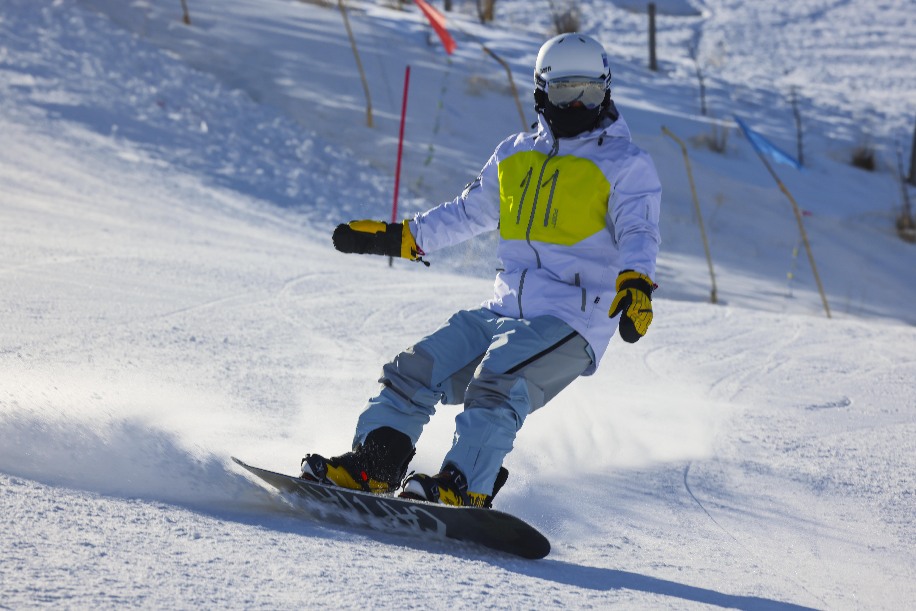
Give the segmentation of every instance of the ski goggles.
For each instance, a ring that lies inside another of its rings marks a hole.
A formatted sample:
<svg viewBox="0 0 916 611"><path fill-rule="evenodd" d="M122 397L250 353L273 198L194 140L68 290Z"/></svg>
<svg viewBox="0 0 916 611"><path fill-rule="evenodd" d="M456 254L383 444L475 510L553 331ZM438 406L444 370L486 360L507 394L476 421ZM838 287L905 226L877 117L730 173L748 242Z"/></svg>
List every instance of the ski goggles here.
<svg viewBox="0 0 916 611"><path fill-rule="evenodd" d="M607 88L606 81L602 79L593 79L582 77L568 77L548 80L546 87L547 99L555 106L564 109L579 103L589 109L594 109L601 105L604 101Z"/></svg>

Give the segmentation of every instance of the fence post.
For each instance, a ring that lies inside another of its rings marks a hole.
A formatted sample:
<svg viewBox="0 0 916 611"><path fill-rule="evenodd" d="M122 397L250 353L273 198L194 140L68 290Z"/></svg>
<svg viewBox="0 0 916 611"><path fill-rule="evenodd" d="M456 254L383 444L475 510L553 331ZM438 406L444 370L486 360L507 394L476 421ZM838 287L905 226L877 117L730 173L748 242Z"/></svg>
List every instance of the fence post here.
<svg viewBox="0 0 916 611"><path fill-rule="evenodd" d="M909 242L916 242L916 224L913 219L912 213L912 209L906 180L903 173L903 157L902 146L898 139L897 148L898 177L900 185L902 198L902 210L900 215L895 222L899 237Z"/></svg>
<svg viewBox="0 0 916 611"><path fill-rule="evenodd" d="M520 101L517 88L515 84L511 69L507 62L500 57L487 46L481 42L482 49L501 65L507 74L515 102L521 121L522 127L522 131L527 131L528 127Z"/></svg>
<svg viewBox="0 0 916 611"><path fill-rule="evenodd" d="M485 24L494 20L494 7L496 0L476 0L478 15L481 24Z"/></svg>
<svg viewBox="0 0 916 611"><path fill-rule="evenodd" d="M778 176L766 158L763 152L755 146L754 148L759 158L780 189L790 202L796 219L802 241L805 246L810 266L820 294L822 302L827 318L832 318L825 291L818 272L813 255L810 243L805 230L801 211L798 204L785 185Z"/></svg>
<svg viewBox="0 0 916 611"><path fill-rule="evenodd" d="M700 66L700 55L695 46L690 46L690 55L693 59L693 63L696 68L697 80L700 85L700 112L705 118L706 114L706 80L703 76L703 70Z"/></svg>
<svg viewBox="0 0 916 611"><path fill-rule="evenodd" d="M791 90L791 102L796 125L797 137L797 155L799 164L803 166L804 164L803 147L803 134L801 116L798 100L797 87L793 86Z"/></svg>
<svg viewBox="0 0 916 611"><path fill-rule="evenodd" d="M657 71L656 46L656 23L655 19L656 15L656 5L653 1L648 4L649 28L649 68L653 71Z"/></svg>
<svg viewBox="0 0 916 611"><path fill-rule="evenodd" d="M367 80L365 74L356 45L356 42L349 21L345 5L343 0L338 0L339 7L354 55L355 59L360 75L367 103L367 127L373 127L372 108L371 98Z"/></svg>
<svg viewBox="0 0 916 611"><path fill-rule="evenodd" d="M913 144L911 150L910 170L909 173L908 182L912 185L916 186L916 122L914 122Z"/></svg>
<svg viewBox="0 0 916 611"><path fill-rule="evenodd" d="M679 138L670 130L666 127L662 126L662 132L672 138L681 148L684 159L698 220L711 280L711 291L710 300L712 304L717 304L717 290L715 277L711 255L700 206L689 160L687 148L683 141Z"/></svg>
<svg viewBox="0 0 916 611"><path fill-rule="evenodd" d="M464 35L470 38L480 45L483 51L501 65L506 72L510 85L522 126L522 131L526 131L530 128L526 120L519 96L518 89L515 83L510 65L501 57L488 47L485 42L475 35L466 31L457 24L454 26Z"/></svg>
<svg viewBox="0 0 916 611"><path fill-rule="evenodd" d="M189 11L186 0L181 0L181 4L183 11L183 23L187 25L191 25L190 14L189 16Z"/></svg>

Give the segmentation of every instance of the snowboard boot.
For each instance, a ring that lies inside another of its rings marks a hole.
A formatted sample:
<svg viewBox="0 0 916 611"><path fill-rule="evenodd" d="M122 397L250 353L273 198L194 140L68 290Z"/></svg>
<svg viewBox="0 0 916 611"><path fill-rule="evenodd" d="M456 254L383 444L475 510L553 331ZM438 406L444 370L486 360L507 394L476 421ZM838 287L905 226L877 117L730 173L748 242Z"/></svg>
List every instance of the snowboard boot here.
<svg viewBox="0 0 916 611"><path fill-rule="evenodd" d="M408 465L415 453L411 440L408 436L390 427L382 427L369 433L364 443L358 446L352 451L336 457L326 458L317 454L308 454L301 462L301 478L326 484L380 494L392 492L398 489L406 474Z"/></svg>
<svg viewBox="0 0 916 611"><path fill-rule="evenodd" d="M508 470L501 466L494 487L493 493L489 495L480 493L468 492L466 478L459 470L447 464L439 474L432 476L421 474L412 474L404 483L403 491L398 496L405 498L449 505L491 508L493 500L496 494L506 482L508 477Z"/></svg>

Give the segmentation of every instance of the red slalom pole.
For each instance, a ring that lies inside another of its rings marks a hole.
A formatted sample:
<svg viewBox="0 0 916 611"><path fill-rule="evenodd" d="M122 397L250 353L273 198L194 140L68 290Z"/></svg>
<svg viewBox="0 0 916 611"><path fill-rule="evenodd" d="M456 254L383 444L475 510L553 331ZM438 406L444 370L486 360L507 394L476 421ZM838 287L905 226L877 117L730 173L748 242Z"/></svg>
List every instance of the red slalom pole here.
<svg viewBox="0 0 916 611"><path fill-rule="evenodd" d="M405 72L401 117L396 165L396 169L392 212L391 223L397 222L398 199L403 147L405 125L410 75L410 66L407 64ZM389 266L393 266L393 257L389 257Z"/></svg>

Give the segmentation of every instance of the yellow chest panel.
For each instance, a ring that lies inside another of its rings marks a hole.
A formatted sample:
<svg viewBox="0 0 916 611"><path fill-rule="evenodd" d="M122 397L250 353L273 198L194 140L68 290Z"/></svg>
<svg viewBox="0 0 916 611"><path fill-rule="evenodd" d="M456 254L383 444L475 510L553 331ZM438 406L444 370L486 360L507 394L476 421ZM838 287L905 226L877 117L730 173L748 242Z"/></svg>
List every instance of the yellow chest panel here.
<svg viewBox="0 0 916 611"><path fill-rule="evenodd" d="M498 166L500 197L500 234L503 239L535 241L561 245L573 245L608 227L606 217L611 187L603 173L593 161L573 156L550 156L537 150L516 153L501 161Z"/></svg>

